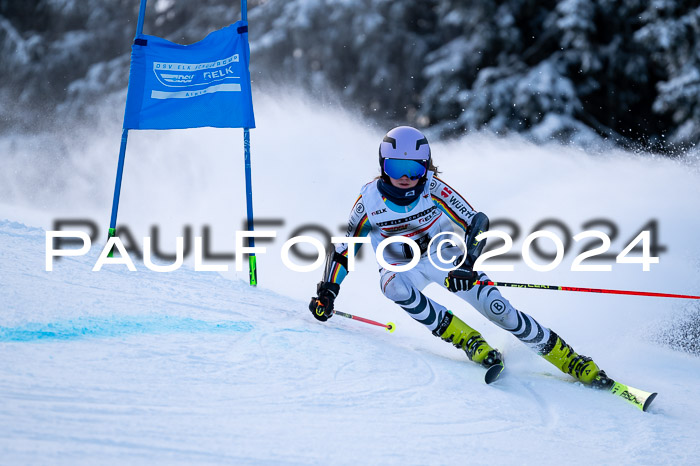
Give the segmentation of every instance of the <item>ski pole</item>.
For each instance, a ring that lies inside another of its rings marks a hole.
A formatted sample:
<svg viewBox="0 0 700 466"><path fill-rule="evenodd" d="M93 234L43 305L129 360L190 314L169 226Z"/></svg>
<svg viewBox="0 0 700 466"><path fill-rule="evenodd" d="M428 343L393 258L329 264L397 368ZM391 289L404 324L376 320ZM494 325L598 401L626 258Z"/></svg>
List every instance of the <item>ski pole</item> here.
<svg viewBox="0 0 700 466"><path fill-rule="evenodd" d="M395 329L395 324L391 322L385 324L361 317L354 315L338 311L339 310L333 310L334 314L347 318L360 321L369 324L386 328L391 334Z"/></svg>
<svg viewBox="0 0 700 466"><path fill-rule="evenodd" d="M630 295L661 297L675 298L700 299L700 296L651 292L633 291L621 290L605 289L587 288L546 285L500 282L484 281L475 281L473 285L486 285L508 287L535 289L537 289L585 292Z"/></svg>

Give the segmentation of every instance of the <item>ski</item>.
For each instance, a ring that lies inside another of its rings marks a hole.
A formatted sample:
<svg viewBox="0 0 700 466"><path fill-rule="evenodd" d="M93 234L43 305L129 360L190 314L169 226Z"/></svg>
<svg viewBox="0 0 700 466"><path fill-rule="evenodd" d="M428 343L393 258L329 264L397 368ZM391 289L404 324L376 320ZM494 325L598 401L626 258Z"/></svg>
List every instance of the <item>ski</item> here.
<svg viewBox="0 0 700 466"><path fill-rule="evenodd" d="M487 369L484 380L486 384L490 384L497 380L504 368L503 362L495 364Z"/></svg>
<svg viewBox="0 0 700 466"><path fill-rule="evenodd" d="M646 412L657 395L656 392L650 393L615 381L606 376L607 381L604 386L589 385L583 384L585 387L603 392L610 393L621 398L639 409ZM561 380L558 375L554 375L548 372L543 372L542 376L555 378ZM570 383L582 384L579 380L569 380Z"/></svg>
<svg viewBox="0 0 700 466"><path fill-rule="evenodd" d="M642 411L646 412L650 405L657 395L657 392L652 393L648 392L614 381L609 391L609 392L619 397L635 406Z"/></svg>

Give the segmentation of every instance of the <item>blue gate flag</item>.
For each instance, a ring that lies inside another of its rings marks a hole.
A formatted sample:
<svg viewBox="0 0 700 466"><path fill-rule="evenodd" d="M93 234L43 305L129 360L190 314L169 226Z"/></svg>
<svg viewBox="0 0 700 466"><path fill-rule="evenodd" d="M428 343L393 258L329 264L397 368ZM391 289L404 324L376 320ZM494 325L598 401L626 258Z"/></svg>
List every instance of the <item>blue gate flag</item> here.
<svg viewBox="0 0 700 466"><path fill-rule="evenodd" d="M234 128L255 128L249 70L249 49L247 29L247 22L239 21L229 26L211 33L199 42L189 45L180 45L155 36L137 34L132 49L128 90L123 129L177 129L203 127Z"/></svg>

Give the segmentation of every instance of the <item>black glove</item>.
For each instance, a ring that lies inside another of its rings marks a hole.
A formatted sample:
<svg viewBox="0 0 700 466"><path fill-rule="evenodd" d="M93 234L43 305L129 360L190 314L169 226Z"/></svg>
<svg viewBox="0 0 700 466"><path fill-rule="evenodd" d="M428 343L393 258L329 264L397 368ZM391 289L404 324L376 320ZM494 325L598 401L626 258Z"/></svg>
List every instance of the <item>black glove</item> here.
<svg viewBox="0 0 700 466"><path fill-rule="evenodd" d="M317 296L311 298L309 309L317 320L324 322L330 318L333 314L334 305L334 301L338 294L340 286L336 283L320 281L317 286Z"/></svg>
<svg viewBox="0 0 700 466"><path fill-rule="evenodd" d="M479 274L473 270L474 259L470 256L468 256L464 263L458 268L450 271L445 279L445 285L449 291L454 292L465 290L470 290L477 279ZM463 256L460 256L455 262L456 265L462 261Z"/></svg>

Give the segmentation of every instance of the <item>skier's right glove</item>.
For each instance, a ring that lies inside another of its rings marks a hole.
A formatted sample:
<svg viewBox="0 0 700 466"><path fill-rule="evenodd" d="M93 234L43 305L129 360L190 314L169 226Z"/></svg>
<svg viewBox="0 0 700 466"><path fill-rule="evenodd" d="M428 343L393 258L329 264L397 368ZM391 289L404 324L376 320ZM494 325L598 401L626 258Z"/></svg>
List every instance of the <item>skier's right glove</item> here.
<svg viewBox="0 0 700 466"><path fill-rule="evenodd" d="M473 287L473 283L478 279L479 274L473 270L474 259L468 256L464 263L458 268L450 271L445 279L445 285L449 291L454 292L465 290L469 290ZM461 262L463 256L460 256L455 262L456 265Z"/></svg>
<svg viewBox="0 0 700 466"><path fill-rule="evenodd" d="M340 286L336 283L320 281L317 286L317 296L311 298L309 308L315 318L320 321L324 322L330 318L333 314L334 306L334 301L338 294Z"/></svg>
<svg viewBox="0 0 700 466"><path fill-rule="evenodd" d="M476 260L482 252L486 244L486 240L477 241L476 237L480 234L488 231L490 222L487 216L482 212L478 212L473 218L465 239L467 247L466 259L460 267L449 272L445 280L445 286L452 292L456 292L464 290L470 290L478 279L479 274L473 270ZM460 256L453 264L459 264L464 256Z"/></svg>

